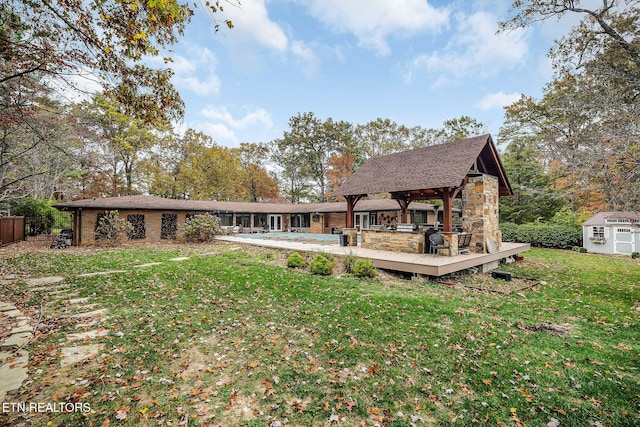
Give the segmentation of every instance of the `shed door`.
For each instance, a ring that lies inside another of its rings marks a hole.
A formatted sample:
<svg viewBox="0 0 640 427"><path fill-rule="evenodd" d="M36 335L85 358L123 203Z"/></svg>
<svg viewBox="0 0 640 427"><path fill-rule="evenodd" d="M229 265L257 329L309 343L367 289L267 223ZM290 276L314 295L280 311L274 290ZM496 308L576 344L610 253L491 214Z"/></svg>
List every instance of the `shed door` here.
<svg viewBox="0 0 640 427"><path fill-rule="evenodd" d="M630 254L635 251L633 237L632 228L615 228L614 239L614 252L621 254Z"/></svg>

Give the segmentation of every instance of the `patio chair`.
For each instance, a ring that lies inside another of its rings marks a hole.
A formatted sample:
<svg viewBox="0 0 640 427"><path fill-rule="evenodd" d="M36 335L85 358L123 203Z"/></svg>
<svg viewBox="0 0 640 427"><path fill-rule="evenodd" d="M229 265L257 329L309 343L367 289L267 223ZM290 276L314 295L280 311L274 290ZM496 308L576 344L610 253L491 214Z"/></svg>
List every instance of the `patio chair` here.
<svg viewBox="0 0 640 427"><path fill-rule="evenodd" d="M461 254L469 254L470 252L470 247L472 235L471 233L460 233L458 236L458 253Z"/></svg>
<svg viewBox="0 0 640 427"><path fill-rule="evenodd" d="M443 235L439 233L435 233L430 235L429 234L430 248L430 253L434 255L434 256L438 254L438 250L443 249L448 249L451 255L450 243L445 240Z"/></svg>

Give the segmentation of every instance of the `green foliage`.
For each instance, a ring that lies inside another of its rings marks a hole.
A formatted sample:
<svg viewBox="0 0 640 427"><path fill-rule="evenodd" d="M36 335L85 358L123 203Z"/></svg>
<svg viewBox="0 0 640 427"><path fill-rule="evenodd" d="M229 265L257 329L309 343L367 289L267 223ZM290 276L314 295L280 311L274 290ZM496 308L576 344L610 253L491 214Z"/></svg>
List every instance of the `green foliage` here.
<svg viewBox="0 0 640 427"><path fill-rule="evenodd" d="M350 254L344 257L343 260L344 269L346 273L353 273L353 267L355 263L358 259L356 256L350 253Z"/></svg>
<svg viewBox="0 0 640 427"><path fill-rule="evenodd" d="M586 218L581 218L578 214L573 211L569 205L565 206L555 213L555 215L551 218L550 223L555 225L559 225L580 230L582 229L582 224Z"/></svg>
<svg viewBox="0 0 640 427"><path fill-rule="evenodd" d="M634 259L638 259L636 258L640 257L640 252L632 252L631 254L631 258Z"/></svg>
<svg viewBox="0 0 640 427"><path fill-rule="evenodd" d="M224 231L221 226L219 218L213 215L207 214L203 215L196 215L190 218L185 225L183 231L183 235L186 240L196 242L208 242L213 240L216 235L224 234Z"/></svg>
<svg viewBox="0 0 640 427"><path fill-rule="evenodd" d="M375 267L373 263L370 259L359 259L353 264L352 272L355 276L363 278L366 277L372 278L376 277L376 271Z"/></svg>
<svg viewBox="0 0 640 427"><path fill-rule="evenodd" d="M583 253L587 253L588 252L587 249L581 246L573 246L572 249L575 252Z"/></svg>
<svg viewBox="0 0 640 427"><path fill-rule="evenodd" d="M117 210L113 210L100 217L96 225L95 234L96 240L101 240L110 242L114 244L118 243L123 240L125 236L133 231L133 225L128 222L125 218L120 217Z"/></svg>
<svg viewBox="0 0 640 427"><path fill-rule="evenodd" d="M563 225L536 223L530 223L519 225L509 223L505 223L500 225L504 241L508 241L524 243L530 243L532 246L550 248L568 249L580 245L582 235L581 231L574 228Z"/></svg>
<svg viewBox="0 0 640 427"><path fill-rule="evenodd" d="M288 268L303 268L305 265L305 260L300 253L296 252L294 252L288 257L287 262L286 264Z"/></svg>
<svg viewBox="0 0 640 427"><path fill-rule="evenodd" d="M310 263L310 270L312 274L319 275L323 275L327 276L332 274L333 267L333 263L328 259L322 255L317 255Z"/></svg>
<svg viewBox="0 0 640 427"><path fill-rule="evenodd" d="M13 214L22 216L23 214L26 218L27 235L34 236L44 234L51 234L55 223L55 214L57 210L51 206L51 201L36 198L31 196L26 198L20 203L12 209Z"/></svg>

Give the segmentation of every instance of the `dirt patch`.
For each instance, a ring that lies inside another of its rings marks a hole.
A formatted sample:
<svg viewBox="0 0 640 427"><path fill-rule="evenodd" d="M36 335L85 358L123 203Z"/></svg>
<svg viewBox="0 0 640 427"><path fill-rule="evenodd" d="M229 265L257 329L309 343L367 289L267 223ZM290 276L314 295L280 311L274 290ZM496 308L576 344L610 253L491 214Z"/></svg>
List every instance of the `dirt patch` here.
<svg viewBox="0 0 640 427"><path fill-rule="evenodd" d="M570 332L570 325L566 324L556 324L549 322L543 322L537 325L525 326L520 328L533 332L543 332L548 334L561 336L566 334Z"/></svg>

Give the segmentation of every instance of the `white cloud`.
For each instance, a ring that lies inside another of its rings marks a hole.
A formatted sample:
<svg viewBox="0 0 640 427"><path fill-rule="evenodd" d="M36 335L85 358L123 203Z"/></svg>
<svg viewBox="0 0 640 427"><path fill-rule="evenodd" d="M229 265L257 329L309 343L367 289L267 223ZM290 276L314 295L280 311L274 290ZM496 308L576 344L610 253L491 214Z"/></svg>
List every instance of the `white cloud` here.
<svg viewBox="0 0 640 427"><path fill-rule="evenodd" d="M232 4L225 5L223 16L227 19L230 19L234 25L233 34L233 39L247 39L256 42L265 47L278 51L286 51L288 47L288 39L281 27L276 23L270 20L265 4L265 0L242 0L239 6Z"/></svg>
<svg viewBox="0 0 640 427"><path fill-rule="evenodd" d="M296 57L303 70L305 77L310 78L314 77L316 73L319 66L319 59L311 47L302 41L294 41L291 45L291 51Z"/></svg>
<svg viewBox="0 0 640 427"><path fill-rule="evenodd" d="M437 30L448 23L448 11L441 9L436 9L424 0L310 0L310 12L317 19L323 22L335 31L341 33L351 33L357 38L362 46L376 50L379 55L386 55L390 53L390 49L386 39L392 35L417 32L427 30Z"/></svg>
<svg viewBox="0 0 640 427"><path fill-rule="evenodd" d="M262 134L273 126L272 116L266 110L259 108L247 113L243 116L237 118L225 107L219 107L209 106L201 110L202 122L195 126L200 130L209 135L218 143L225 145L238 145L240 142L236 134L237 131L242 131L246 134Z"/></svg>
<svg viewBox="0 0 640 427"><path fill-rule="evenodd" d="M500 109L504 107L512 104L521 98L521 93L516 93L506 94L502 92L496 92L498 93L489 94L485 96L479 101L478 106L481 110L485 110Z"/></svg>
<svg viewBox="0 0 640 427"><path fill-rule="evenodd" d="M405 83L411 83L415 75L424 72L434 79L434 84L437 85L471 75L484 77L496 74L498 70L508 67L514 67L523 63L528 52L527 38L528 30L514 30L508 33L502 33L496 34L498 17L487 12L478 12L471 15L457 14L455 33L446 47L440 51L416 56L408 67L404 77Z"/></svg>
<svg viewBox="0 0 640 427"><path fill-rule="evenodd" d="M178 89L184 89L200 95L216 95L220 92L221 82L217 74L217 58L210 50L205 47L194 45L187 45L185 56L176 54L172 55L173 62L161 65L171 68L174 71L173 82ZM154 58L153 62L159 62L160 58Z"/></svg>

